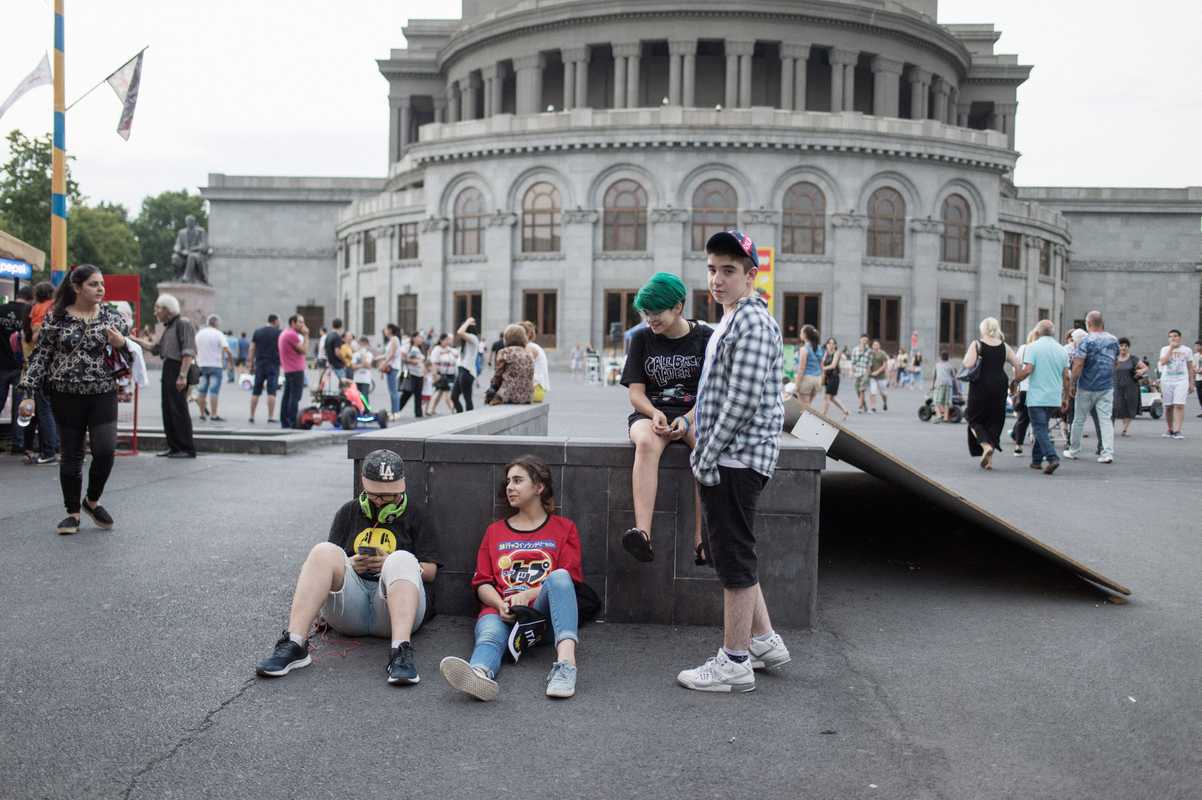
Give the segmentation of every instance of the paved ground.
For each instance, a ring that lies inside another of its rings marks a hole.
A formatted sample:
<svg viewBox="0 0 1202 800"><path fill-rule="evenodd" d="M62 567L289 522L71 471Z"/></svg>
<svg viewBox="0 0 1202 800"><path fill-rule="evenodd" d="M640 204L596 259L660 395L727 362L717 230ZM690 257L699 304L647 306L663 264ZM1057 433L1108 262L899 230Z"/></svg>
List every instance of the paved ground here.
<svg viewBox="0 0 1202 800"><path fill-rule="evenodd" d="M1202 555L1197 526L1202 426L1189 419L1186 442L1162 440L1155 422L1136 422L1134 440L1121 440L1117 464L1074 463L1047 479L1006 455L993 473L982 473L964 453L964 426L924 426L912 415L919 395L900 393L889 415L852 418L853 428L1136 591L1131 603L1121 605L1021 554L975 536L834 464L825 484L819 624L813 632L786 631L795 662L744 697L699 696L674 687L672 676L718 646L717 629L597 624L584 630L579 697L555 704L540 696L549 652L503 672L501 700L488 706L452 694L436 675L437 658L470 650L470 620L440 617L416 638L422 685L395 690L383 682L386 642L323 641L314 666L277 682L258 682L250 670L279 634L298 564L351 488L344 452L335 447L288 457L214 455L166 463L148 456L119 459L106 499L119 527L60 539L50 531L62 512L53 470L0 459L0 534L6 546L0 627L0 798L42 798L543 796L832 798L1199 797L1202 771L1196 736L1202 730L1198 571ZM623 429L621 389L575 386L558 381L551 429L588 435Z"/></svg>

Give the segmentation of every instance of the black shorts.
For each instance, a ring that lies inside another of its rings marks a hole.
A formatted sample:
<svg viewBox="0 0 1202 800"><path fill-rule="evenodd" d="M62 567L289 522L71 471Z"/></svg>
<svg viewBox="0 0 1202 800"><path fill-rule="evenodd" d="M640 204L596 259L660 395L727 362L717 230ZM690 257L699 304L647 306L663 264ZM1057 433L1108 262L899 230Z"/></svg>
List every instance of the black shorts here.
<svg viewBox="0 0 1202 800"><path fill-rule="evenodd" d="M713 486L699 485L701 503L706 524L705 540L710 559L724 588L733 589L750 588L758 583L754 530L758 499L768 479L752 469L719 467L720 484Z"/></svg>
<svg viewBox="0 0 1202 800"><path fill-rule="evenodd" d="M256 364L255 367L252 388L252 396L261 396L265 388L268 396L275 396L278 390L279 366L272 364Z"/></svg>
<svg viewBox="0 0 1202 800"><path fill-rule="evenodd" d="M670 424L676 419L689 413L692 409L689 408L685 409L660 409L665 415L669 424ZM637 411L628 416L628 432L638 420L651 419L646 415Z"/></svg>
<svg viewBox="0 0 1202 800"><path fill-rule="evenodd" d="M836 375L829 378L828 379L825 385L825 394L829 396L835 396L838 394L840 382L840 377Z"/></svg>
<svg viewBox="0 0 1202 800"><path fill-rule="evenodd" d="M451 378L442 374L441 376L434 381L434 387L435 391L451 391Z"/></svg>

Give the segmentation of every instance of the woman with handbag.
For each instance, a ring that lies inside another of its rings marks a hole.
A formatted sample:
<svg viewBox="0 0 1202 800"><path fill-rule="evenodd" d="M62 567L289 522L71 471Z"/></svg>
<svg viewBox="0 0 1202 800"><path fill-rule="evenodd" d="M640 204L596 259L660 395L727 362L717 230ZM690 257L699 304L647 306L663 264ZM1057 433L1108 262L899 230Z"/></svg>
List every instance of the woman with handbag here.
<svg viewBox="0 0 1202 800"><path fill-rule="evenodd" d="M1008 362L1017 370L1022 366L1014 352L1005 342L997 319L990 317L982 321L979 327L980 339L970 343L963 359L959 379L971 383L964 417L968 423L968 448L971 455L979 458L982 469L991 470L994 452L1000 447L1000 438L1005 421L1006 397L1009 385L1009 378L1004 369Z"/></svg>
<svg viewBox="0 0 1202 800"><path fill-rule="evenodd" d="M195 330L191 322L180 314L179 300L169 294L160 294L155 301L154 316L164 327L158 343L133 337L139 345L162 358L161 395L163 427L168 449L155 455L162 457L175 458L196 458L191 419L187 400L189 387L198 384L200 370L194 366L196 351Z"/></svg>
<svg viewBox="0 0 1202 800"><path fill-rule="evenodd" d="M21 403L20 413L28 417L36 412L35 393L44 387L49 394L61 441L60 481L67 515L56 527L59 534L73 534L79 530L81 509L102 529L113 528L114 520L99 502L114 463L117 436L117 377L129 370L128 325L119 313L103 303L105 293L103 277L98 267L80 264L58 287L51 312L47 315L20 386L28 399ZM86 498L81 501L85 435L89 442L92 455Z"/></svg>
<svg viewBox="0 0 1202 800"><path fill-rule="evenodd" d="M425 355L422 349L423 339L421 333L413 333L408 344L402 346L402 358L406 372L397 406L398 414L412 396L414 402L415 417L419 418L423 417L422 399L422 387L425 375Z"/></svg>

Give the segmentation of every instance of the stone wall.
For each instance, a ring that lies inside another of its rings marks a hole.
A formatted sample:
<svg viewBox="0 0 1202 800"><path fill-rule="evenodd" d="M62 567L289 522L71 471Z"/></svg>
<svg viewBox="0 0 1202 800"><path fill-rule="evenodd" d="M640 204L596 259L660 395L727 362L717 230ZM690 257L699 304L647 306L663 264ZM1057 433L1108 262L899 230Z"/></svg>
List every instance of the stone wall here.
<svg viewBox="0 0 1202 800"><path fill-rule="evenodd" d="M586 581L602 596L607 621L670 624L719 624L722 617L722 593L713 569L693 564L694 485L685 446L672 445L663 457L653 526L656 560L649 564L636 563L620 546L621 533L633 526L631 475L634 450L628 441L509 435L545 427L547 406L489 408L451 417L353 436L347 448L357 476L361 459L377 446L395 449L405 459L408 490L436 525L444 560L434 587L439 613L474 615L479 605L469 585L479 543L487 524L508 514L498 497L505 464L518 455L533 453L552 467L559 513L575 521L580 533ZM818 545L819 479L826 458L820 449L803 447L790 437L783 437L780 467L760 499L756 530L761 567L759 579L780 627L811 627L815 618ZM472 430L489 430L502 435L479 435Z"/></svg>

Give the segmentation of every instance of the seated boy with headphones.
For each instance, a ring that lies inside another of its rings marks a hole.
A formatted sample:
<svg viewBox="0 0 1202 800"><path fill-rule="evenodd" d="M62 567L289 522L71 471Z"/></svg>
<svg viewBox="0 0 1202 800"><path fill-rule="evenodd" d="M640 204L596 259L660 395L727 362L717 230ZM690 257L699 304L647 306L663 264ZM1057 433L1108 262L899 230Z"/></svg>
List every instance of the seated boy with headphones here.
<svg viewBox="0 0 1202 800"><path fill-rule="evenodd" d="M307 635L319 612L331 628L346 636L391 637L391 647L387 671L389 684L415 684L419 682L410 637L427 615L427 594L425 586L433 581L439 564L439 552L435 536L407 495L402 459L390 450L379 449L369 453L362 463L362 494L340 507L331 525L328 541L314 546L302 566L293 597L288 627L276 644L272 655L257 664L257 675L277 678L311 663Z"/></svg>

